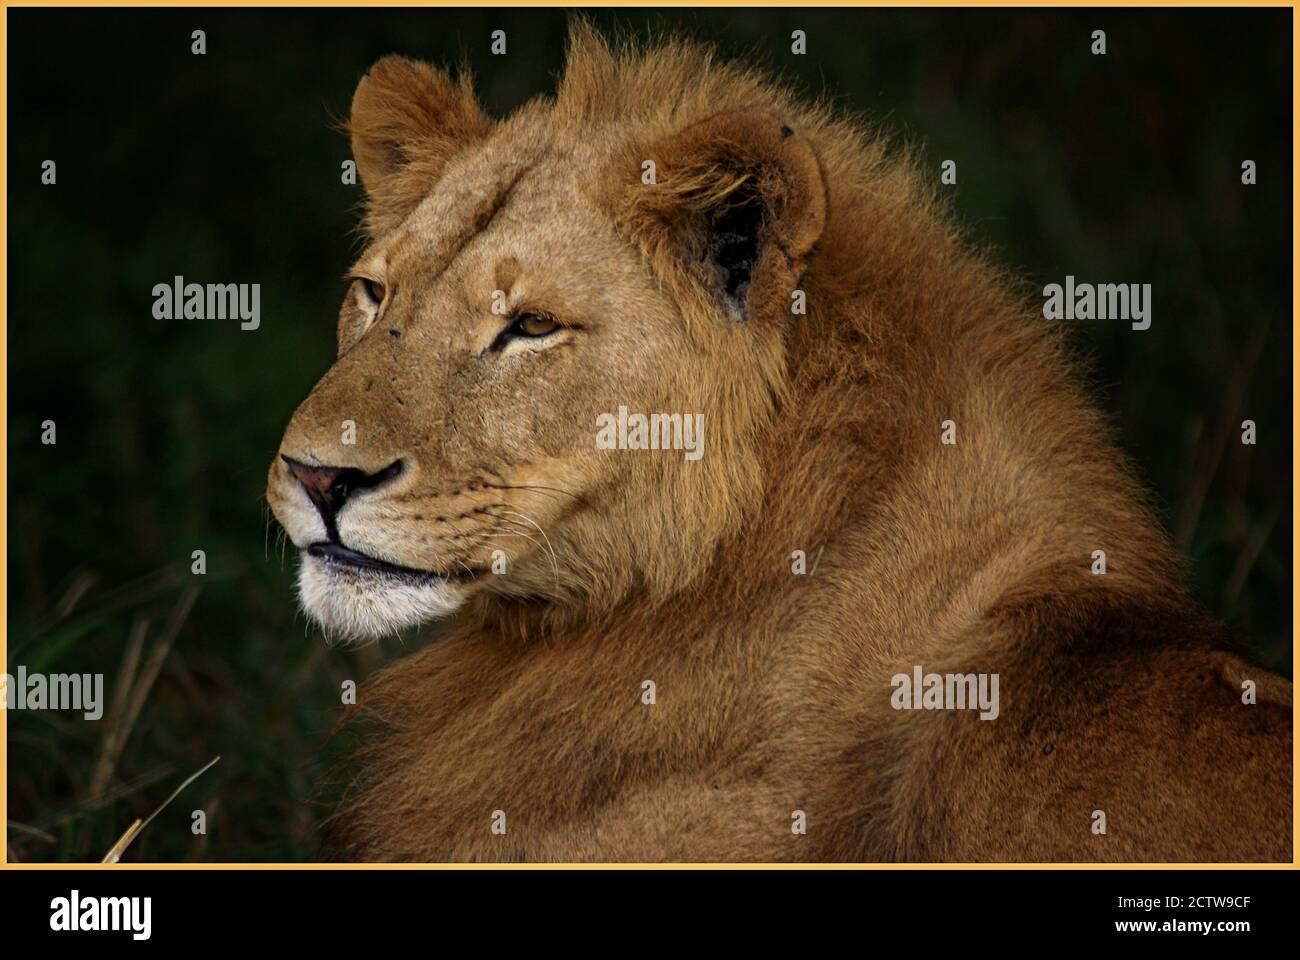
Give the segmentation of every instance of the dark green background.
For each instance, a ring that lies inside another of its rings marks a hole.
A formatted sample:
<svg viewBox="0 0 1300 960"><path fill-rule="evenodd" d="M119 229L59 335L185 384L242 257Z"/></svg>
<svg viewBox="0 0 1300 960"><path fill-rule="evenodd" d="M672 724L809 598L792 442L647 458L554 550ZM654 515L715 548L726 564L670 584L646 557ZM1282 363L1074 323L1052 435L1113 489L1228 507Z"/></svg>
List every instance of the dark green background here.
<svg viewBox="0 0 1300 960"><path fill-rule="evenodd" d="M109 691L122 672L132 630L143 630L143 656L169 634L175 641L101 790L91 789L110 724L53 712L10 714L8 851L15 860L94 859L215 754L223 758L136 839L124 859L280 860L310 857L319 808L310 801L327 768L319 748L338 709L340 683L362 677L402 646L331 652L293 609L292 559L281 556L261 499L265 475L287 418L331 360L341 273L355 254L358 189L339 182L349 146L335 128L366 65L389 51L474 66L483 100L498 115L551 86L562 56L566 14L556 11L9 11L9 663L43 671L104 671ZM955 208L970 234L1037 287L1065 278L1154 284L1153 328L1135 335L1121 323L1079 323L1076 346L1093 360L1096 393L1185 552L1197 597L1274 668L1291 673L1291 24L1289 11L717 11L592 14L601 26L689 30L874 120L922 153L927 170L958 160ZM178 274L197 282L261 283L262 329L245 334L235 321L155 321L150 288ZM195 582L203 589L173 632L166 621ZM1237 424L1248 416L1259 424L1258 446L1241 447ZM210 820L206 839L190 834L190 811L203 806ZM489 56L491 30L507 30L509 55ZM207 577L189 575L190 552L207 550ZM1089 55L1094 28L1108 31L1108 56ZM42 420L58 422L58 446L39 444ZM1241 186L1240 162L1257 161L1259 185ZM791 56L789 34L807 30L808 55ZM39 184L42 160L58 162L57 186ZM191 30L207 31L207 55L190 55Z"/></svg>

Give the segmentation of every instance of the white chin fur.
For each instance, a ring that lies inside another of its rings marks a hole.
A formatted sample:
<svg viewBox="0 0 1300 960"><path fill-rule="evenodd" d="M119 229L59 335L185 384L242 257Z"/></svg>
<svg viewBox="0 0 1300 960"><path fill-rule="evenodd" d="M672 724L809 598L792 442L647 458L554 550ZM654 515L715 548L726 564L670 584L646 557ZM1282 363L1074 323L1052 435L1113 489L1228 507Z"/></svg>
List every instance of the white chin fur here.
<svg viewBox="0 0 1300 960"><path fill-rule="evenodd" d="M317 623L331 640L362 642L375 640L431 620L448 616L461 606L464 599L463 587L438 581L423 583L411 582L376 572L358 570L302 555L298 581L300 604L309 617Z"/></svg>

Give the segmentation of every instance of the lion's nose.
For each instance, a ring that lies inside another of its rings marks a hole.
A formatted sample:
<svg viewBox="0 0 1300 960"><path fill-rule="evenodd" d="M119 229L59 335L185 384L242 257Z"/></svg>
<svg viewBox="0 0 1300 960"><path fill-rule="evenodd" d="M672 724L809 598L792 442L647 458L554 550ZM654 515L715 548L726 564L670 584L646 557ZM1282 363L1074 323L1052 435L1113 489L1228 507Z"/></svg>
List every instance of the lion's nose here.
<svg viewBox="0 0 1300 960"><path fill-rule="evenodd" d="M398 460L378 472L368 473L356 468L305 464L286 455L280 455L290 471L303 487L322 517L331 541L339 540L334 520L350 495L362 490L377 488L398 476L403 470L403 461Z"/></svg>

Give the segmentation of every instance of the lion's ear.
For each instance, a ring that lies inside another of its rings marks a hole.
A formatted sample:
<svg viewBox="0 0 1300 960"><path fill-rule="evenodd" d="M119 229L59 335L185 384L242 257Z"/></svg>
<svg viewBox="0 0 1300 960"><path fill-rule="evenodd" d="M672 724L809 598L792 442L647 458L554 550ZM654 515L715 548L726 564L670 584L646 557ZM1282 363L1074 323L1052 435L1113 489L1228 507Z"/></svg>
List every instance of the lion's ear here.
<svg viewBox="0 0 1300 960"><path fill-rule="evenodd" d="M741 321L788 311L792 296L824 227L826 212L825 186L820 164L810 143L780 117L760 110L725 112L689 126L645 150L654 167L643 163L641 182L624 192L623 222L659 255L676 257L677 266L705 287L716 301Z"/></svg>
<svg viewBox="0 0 1300 960"><path fill-rule="evenodd" d="M353 96L348 126L354 159L367 195L366 229L373 238L395 227L423 198L441 174L447 162L466 145L487 136L492 124L479 105L467 73L454 80L447 73L430 65L394 55L378 60L361 80Z"/></svg>

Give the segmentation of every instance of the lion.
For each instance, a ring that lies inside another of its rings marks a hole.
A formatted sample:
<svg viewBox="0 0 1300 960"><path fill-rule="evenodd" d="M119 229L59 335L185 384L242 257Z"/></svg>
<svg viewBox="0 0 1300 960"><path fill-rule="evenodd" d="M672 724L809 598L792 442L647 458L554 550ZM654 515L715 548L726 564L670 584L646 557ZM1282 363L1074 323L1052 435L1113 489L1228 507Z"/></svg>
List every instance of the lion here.
<svg viewBox="0 0 1300 960"><path fill-rule="evenodd" d="M438 640L382 670L359 694L360 745L326 832L324 856L369 861L734 862L1285 861L1291 856L1291 683L1247 662L1187 594L1179 559L1114 442L1058 327L960 230L913 159L858 123L690 40L617 43L576 22L557 90L496 121L482 110L469 78L394 55L378 61L356 87L347 128L365 196L364 237L337 323L338 358L293 415L268 475L268 502L301 555L300 605L332 637L363 642L440 620ZM682 448L681 424L699 422L699 457Z"/></svg>

